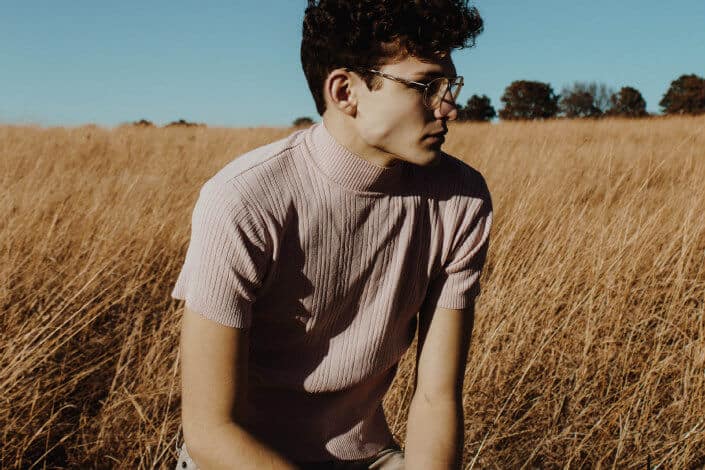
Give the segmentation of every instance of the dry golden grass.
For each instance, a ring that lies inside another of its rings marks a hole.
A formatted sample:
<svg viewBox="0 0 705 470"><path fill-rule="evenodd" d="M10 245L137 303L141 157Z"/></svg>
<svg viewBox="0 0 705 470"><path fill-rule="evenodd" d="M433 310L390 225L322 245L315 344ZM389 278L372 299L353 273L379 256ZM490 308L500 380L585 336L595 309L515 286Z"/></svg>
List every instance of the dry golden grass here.
<svg viewBox="0 0 705 470"><path fill-rule="evenodd" d="M564 467L690 467L705 464L705 118L673 118L636 121L613 120L453 126L446 150L464 158L486 175L494 200L495 222L465 384L466 465L477 468ZM188 243L190 213L200 185L234 156L289 134L287 129L177 129L101 128L51 129L0 126L0 306L0 396L0 467L172 467L179 419L178 356L179 304L168 297ZM403 439L406 407L410 399L411 355L407 355L385 404L395 435Z"/></svg>

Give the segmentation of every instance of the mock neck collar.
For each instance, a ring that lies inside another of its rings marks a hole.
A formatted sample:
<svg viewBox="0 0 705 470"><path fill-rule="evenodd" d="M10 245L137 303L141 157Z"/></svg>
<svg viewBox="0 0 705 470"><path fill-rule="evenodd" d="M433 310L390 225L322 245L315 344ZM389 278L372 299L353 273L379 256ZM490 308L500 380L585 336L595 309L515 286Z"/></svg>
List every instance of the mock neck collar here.
<svg viewBox="0 0 705 470"><path fill-rule="evenodd" d="M319 169L329 178L333 180L338 184L353 191L377 193L397 193L403 189L405 181L409 179L412 172L411 165L403 161L398 161L392 167L384 167L373 164L354 153L338 142L329 132L322 121L312 126L307 133L306 140L310 150L309 154Z"/></svg>

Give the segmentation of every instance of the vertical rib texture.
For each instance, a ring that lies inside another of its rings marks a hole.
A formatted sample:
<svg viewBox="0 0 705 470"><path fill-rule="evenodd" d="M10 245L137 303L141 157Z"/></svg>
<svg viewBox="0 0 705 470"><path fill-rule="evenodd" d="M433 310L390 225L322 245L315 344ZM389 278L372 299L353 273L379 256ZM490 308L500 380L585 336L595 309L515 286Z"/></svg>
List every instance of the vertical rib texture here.
<svg viewBox="0 0 705 470"><path fill-rule="evenodd" d="M321 123L236 158L203 186L193 212L191 238L186 258L172 295L205 317L227 326L250 330L250 405L249 430L273 447L294 460L358 459L370 456L392 441L380 403L395 374L397 362L413 340L418 310L424 301L446 308L462 309L470 306L479 292L479 277L487 250L492 213L490 197L482 175L461 161L443 153L436 166L420 167L403 162L386 168L369 163L339 144Z"/></svg>

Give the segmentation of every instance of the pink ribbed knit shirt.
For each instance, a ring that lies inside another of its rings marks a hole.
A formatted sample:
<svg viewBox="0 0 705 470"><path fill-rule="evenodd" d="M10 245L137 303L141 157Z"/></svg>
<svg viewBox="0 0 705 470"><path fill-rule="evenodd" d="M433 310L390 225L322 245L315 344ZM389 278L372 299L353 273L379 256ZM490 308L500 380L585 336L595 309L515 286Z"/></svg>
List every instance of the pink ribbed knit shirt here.
<svg viewBox="0 0 705 470"><path fill-rule="evenodd" d="M400 161L390 167L379 167L357 156L336 141L321 123L249 152L230 162L203 186L193 212L191 238L184 264L172 294L202 316L227 326L250 329L250 376L248 430L294 461L366 458L393 442L382 408L382 400L395 374L397 363L415 336L417 313L425 299L438 307L458 309L470 306L479 292L479 278L487 248L492 215L490 197L482 176L462 161L443 153L437 165L422 167Z"/></svg>

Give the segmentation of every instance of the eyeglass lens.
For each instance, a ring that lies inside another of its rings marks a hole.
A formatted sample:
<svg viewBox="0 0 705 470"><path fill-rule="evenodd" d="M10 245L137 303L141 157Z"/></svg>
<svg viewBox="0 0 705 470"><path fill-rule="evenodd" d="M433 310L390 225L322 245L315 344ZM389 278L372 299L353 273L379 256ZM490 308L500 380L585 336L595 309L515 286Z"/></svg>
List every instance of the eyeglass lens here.
<svg viewBox="0 0 705 470"><path fill-rule="evenodd" d="M458 96L461 88L461 84L455 81L451 82L448 78L443 77L430 81L425 94L425 101L427 105L432 108L438 107L448 92L450 91L450 97L454 102Z"/></svg>

